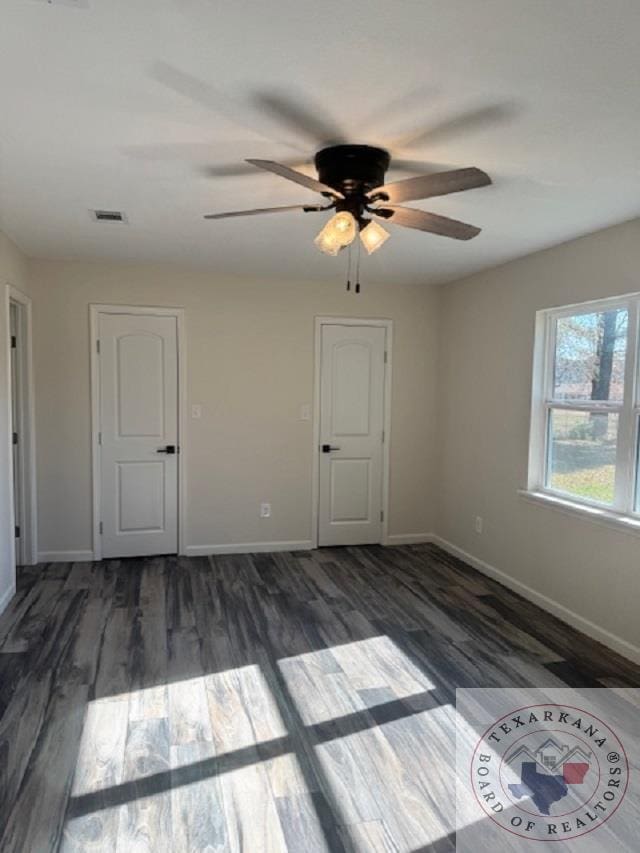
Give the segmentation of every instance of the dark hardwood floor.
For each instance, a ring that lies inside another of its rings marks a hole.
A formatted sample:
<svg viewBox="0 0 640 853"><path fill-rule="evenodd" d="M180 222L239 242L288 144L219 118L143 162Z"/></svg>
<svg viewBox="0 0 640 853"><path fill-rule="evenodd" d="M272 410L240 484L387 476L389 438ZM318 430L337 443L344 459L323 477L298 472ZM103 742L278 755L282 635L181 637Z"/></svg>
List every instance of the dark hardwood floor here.
<svg viewBox="0 0 640 853"><path fill-rule="evenodd" d="M289 553L196 558L157 558L39 566L20 571L18 593L0 622L0 849L3 853L59 850L240 851L454 851L453 775L441 771L453 762L456 687L640 686L640 669L431 545L395 548L361 547ZM439 741L428 735L433 725L439 726Z"/></svg>

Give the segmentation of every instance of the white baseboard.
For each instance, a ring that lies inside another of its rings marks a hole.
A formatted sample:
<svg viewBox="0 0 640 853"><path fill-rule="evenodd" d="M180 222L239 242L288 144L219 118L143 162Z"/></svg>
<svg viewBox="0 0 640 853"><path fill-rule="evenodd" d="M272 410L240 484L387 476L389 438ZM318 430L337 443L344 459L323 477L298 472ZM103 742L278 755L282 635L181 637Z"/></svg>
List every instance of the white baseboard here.
<svg viewBox="0 0 640 853"><path fill-rule="evenodd" d="M94 554L92 550L72 550L68 551L44 551L38 553L38 563L59 562L88 562L94 560Z"/></svg>
<svg viewBox="0 0 640 853"><path fill-rule="evenodd" d="M196 545L186 546L185 551L186 556L198 556L231 554L264 553L284 551L310 550L313 546L311 540L304 540L300 541L283 541L263 542L233 543L217 545Z"/></svg>
<svg viewBox="0 0 640 853"><path fill-rule="evenodd" d="M435 535L431 538L433 543L449 553L467 563L482 573L495 580L590 637L637 664L640 664L640 648L624 639L603 628L561 604L526 585L439 536Z"/></svg>
<svg viewBox="0 0 640 853"><path fill-rule="evenodd" d="M185 546L185 556L197 556L252 553L259 553L285 551L310 550L314 547L312 540L303 540L299 541L285 541L265 542L233 543L218 545L197 545ZM415 533L413 534L394 534L388 536L385 544L391 546L425 543L433 541L433 533Z"/></svg>
<svg viewBox="0 0 640 853"><path fill-rule="evenodd" d="M408 545L413 544L428 543L434 541L434 534L430 533L413 533L409 534L392 534L387 536L386 545L390 546L401 545Z"/></svg>
<svg viewBox="0 0 640 853"><path fill-rule="evenodd" d="M0 596L0 616L9 604L16 592L16 586L14 581L9 588Z"/></svg>

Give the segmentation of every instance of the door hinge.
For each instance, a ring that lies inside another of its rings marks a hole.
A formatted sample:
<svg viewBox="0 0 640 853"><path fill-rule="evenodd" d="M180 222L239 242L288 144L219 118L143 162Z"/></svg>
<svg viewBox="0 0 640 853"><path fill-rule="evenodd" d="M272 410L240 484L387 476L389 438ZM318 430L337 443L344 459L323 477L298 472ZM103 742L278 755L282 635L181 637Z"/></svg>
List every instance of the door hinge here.
<svg viewBox="0 0 640 853"><path fill-rule="evenodd" d="M12 335L11 338L11 348L13 349L17 348L17 337L14 335Z"/></svg>
<svg viewBox="0 0 640 853"><path fill-rule="evenodd" d="M383 429L382 434L382 443L386 442L385 441L385 432Z"/></svg>
<svg viewBox="0 0 640 853"><path fill-rule="evenodd" d="M99 534L102 535L103 535L103 521L99 522Z"/></svg>
<svg viewBox="0 0 640 853"><path fill-rule="evenodd" d="M102 445L102 433L100 432L98 432L98 445Z"/></svg>
<svg viewBox="0 0 640 853"><path fill-rule="evenodd" d="M13 445L18 445L19 438L17 432L13 432L12 435L12 441Z"/></svg>
<svg viewBox="0 0 640 853"><path fill-rule="evenodd" d="M381 522L384 521L384 511L381 510L380 513L380 520Z"/></svg>
<svg viewBox="0 0 640 853"><path fill-rule="evenodd" d="M386 350L384 353L384 363L387 364L388 360L388 354Z"/></svg>
<svg viewBox="0 0 640 853"><path fill-rule="evenodd" d="M100 341L98 338L96 341L96 350L97 354L100 354Z"/></svg>
<svg viewBox="0 0 640 853"><path fill-rule="evenodd" d="M20 528L19 526L15 526L15 538L20 538L21 532L20 533Z"/></svg>

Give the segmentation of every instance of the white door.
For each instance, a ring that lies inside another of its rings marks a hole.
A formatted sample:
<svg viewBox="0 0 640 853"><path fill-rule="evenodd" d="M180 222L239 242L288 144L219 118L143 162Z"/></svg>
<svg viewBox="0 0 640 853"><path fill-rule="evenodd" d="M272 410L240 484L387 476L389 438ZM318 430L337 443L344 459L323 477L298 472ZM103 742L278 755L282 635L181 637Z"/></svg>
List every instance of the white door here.
<svg viewBox="0 0 640 853"><path fill-rule="evenodd" d="M100 313L98 322L100 387L100 446L102 553L105 558L177 553L178 404L177 317L159 315Z"/></svg>
<svg viewBox="0 0 640 853"><path fill-rule="evenodd" d="M319 485L319 545L347 545L380 543L382 538L382 498L385 354L386 329L378 326L323 324L321 330Z"/></svg>

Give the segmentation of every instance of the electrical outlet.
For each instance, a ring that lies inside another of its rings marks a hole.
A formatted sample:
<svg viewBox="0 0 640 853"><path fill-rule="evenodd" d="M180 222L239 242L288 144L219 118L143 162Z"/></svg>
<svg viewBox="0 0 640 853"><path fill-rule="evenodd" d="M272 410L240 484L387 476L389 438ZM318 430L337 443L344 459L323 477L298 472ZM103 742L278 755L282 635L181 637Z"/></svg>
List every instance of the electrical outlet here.
<svg viewBox="0 0 640 853"><path fill-rule="evenodd" d="M267 518L271 517L271 503L261 503L260 508L260 517Z"/></svg>
<svg viewBox="0 0 640 853"><path fill-rule="evenodd" d="M478 534L482 534L483 530L483 521L482 517L476 515L475 520L475 532Z"/></svg>

